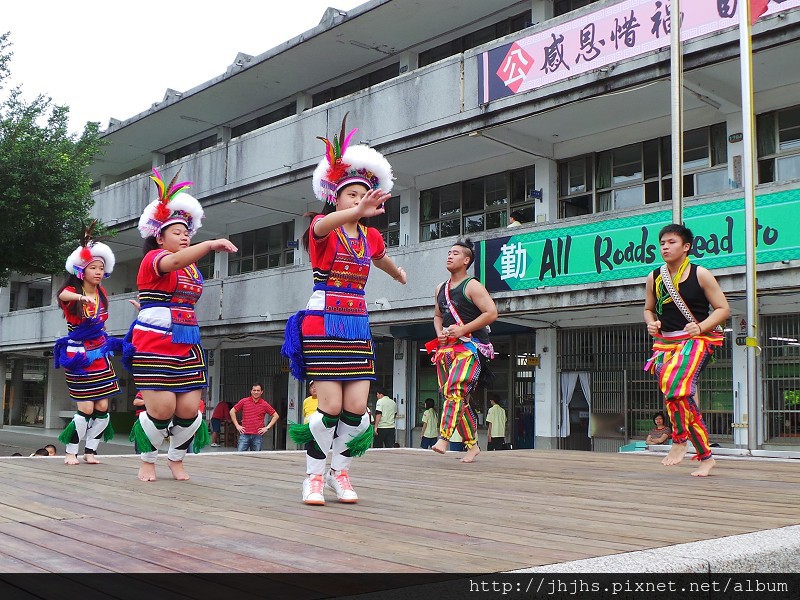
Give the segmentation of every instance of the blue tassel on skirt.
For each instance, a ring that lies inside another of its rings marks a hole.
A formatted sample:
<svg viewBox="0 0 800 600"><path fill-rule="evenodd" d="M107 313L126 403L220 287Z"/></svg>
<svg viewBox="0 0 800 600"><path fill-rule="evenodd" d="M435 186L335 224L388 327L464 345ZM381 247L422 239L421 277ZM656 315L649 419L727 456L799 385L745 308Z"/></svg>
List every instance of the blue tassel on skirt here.
<svg viewBox="0 0 800 600"><path fill-rule="evenodd" d="M303 359L302 348L302 324L306 311L301 310L287 320L285 332L285 341L281 348L281 354L290 360L290 371L295 378L302 381L306 379L306 366Z"/></svg>
<svg viewBox="0 0 800 600"><path fill-rule="evenodd" d="M325 313L324 318L325 333L329 336L341 339L352 340L370 340L371 336L368 316L359 316L341 315Z"/></svg>

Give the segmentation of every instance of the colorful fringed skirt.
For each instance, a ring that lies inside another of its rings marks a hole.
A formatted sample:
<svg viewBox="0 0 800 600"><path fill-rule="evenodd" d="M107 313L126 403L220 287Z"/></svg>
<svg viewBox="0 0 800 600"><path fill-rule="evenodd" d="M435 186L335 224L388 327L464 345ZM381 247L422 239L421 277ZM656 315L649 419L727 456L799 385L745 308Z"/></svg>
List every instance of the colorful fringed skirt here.
<svg viewBox="0 0 800 600"><path fill-rule="evenodd" d="M98 401L114 395L120 392L120 386L113 366L105 353L99 354L93 351L99 349L104 343L104 338L90 341L69 343L66 347L66 355L70 360L82 354L93 361L86 367L82 369L72 369L65 366L65 378L71 399L76 402L83 401Z"/></svg>
<svg viewBox="0 0 800 600"><path fill-rule="evenodd" d="M204 350L200 344L184 344L172 342L172 335L168 330L138 322L132 327L132 342L136 349L131 362L131 368L137 390L171 391L177 393L206 388L208 384L206 359Z"/></svg>
<svg viewBox="0 0 800 600"><path fill-rule="evenodd" d="M375 380L374 350L371 338L350 339L326 334L323 311L307 311L302 321L302 354L307 380L325 381Z"/></svg>

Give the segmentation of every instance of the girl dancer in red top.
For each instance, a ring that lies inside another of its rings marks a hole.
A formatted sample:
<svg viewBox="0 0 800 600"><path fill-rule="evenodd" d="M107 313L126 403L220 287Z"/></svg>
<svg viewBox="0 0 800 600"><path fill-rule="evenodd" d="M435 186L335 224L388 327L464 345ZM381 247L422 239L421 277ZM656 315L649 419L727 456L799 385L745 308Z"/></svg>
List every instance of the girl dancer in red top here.
<svg viewBox="0 0 800 600"><path fill-rule="evenodd" d="M236 252L237 248L227 239L210 240L191 246L191 238L201 226L203 211L199 202L184 191L191 182L175 183L177 174L167 187L154 168L155 177L151 177L159 188L160 196L146 207L140 219L139 230L145 239L144 256L137 278L140 312L129 333L136 351L130 365L137 389L142 392L146 410L140 414L131 434L141 452L141 462L138 478L143 481L152 481L156 479L155 465L160 445L169 435L168 465L176 481L190 479L183 466L183 459L193 441L195 452L208 443L208 431L198 407L202 389L207 387L207 368L194 306L202 293L203 279L194 263L211 251Z"/></svg>
<svg viewBox="0 0 800 600"><path fill-rule="evenodd" d="M379 152L365 146L348 146L355 130L346 135L343 121L341 135L331 142L324 138L328 151L313 175L314 194L326 203L321 215L314 217L303 242L310 255L314 279L314 291L305 310L289 319L283 352L290 360L292 372L297 379L313 379L317 390L318 410L310 416L307 424L291 424L289 432L294 442L307 445L307 476L303 484L303 503L323 506L325 484L332 489L340 502L355 503L358 499L348 477L353 456L358 456L371 446L373 432L370 426L367 405L370 382L375 380L374 357L364 291L371 264L386 272L398 282L405 284L407 275L386 255L384 242L379 232L362 224L362 219L382 214L393 184L390 165ZM331 470L326 473L326 453L332 448Z"/></svg>
<svg viewBox="0 0 800 600"><path fill-rule="evenodd" d="M110 440L113 436L108 410L108 398L120 392L119 384L109 357L121 348L121 340L108 337L103 327L108 317L108 302L106 292L100 284L114 270L115 256L107 245L91 239L96 220L85 231L81 245L70 255L65 264L69 277L58 293L58 299L68 325L68 335L57 340L54 349L55 368L63 367L71 399L76 403L77 410L72 420L60 435L59 440L66 445L65 464L76 465L80 442L85 439L84 461L91 464L100 463L96 456L101 439Z"/></svg>

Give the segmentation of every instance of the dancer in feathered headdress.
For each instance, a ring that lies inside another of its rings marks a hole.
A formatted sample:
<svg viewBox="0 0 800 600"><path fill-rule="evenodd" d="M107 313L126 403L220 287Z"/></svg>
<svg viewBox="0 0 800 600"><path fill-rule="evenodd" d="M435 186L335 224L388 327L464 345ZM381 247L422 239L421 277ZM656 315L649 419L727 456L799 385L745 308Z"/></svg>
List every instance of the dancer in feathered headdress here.
<svg viewBox="0 0 800 600"><path fill-rule="evenodd" d="M79 246L70 255L64 265L69 277L58 293L58 299L68 325L68 335L57 340L54 349L55 368L64 367L70 396L76 404L77 412L59 437L66 446L66 463L72 465L78 464L77 456L81 442L85 439L84 461L88 463L98 463L96 456L101 439L109 440L113 437L108 410L108 398L120 392L119 384L109 357L121 348L121 340L107 336L104 330L104 323L108 317L108 302L106 293L101 284L102 280L110 275L115 265L115 256L108 246L93 239L96 219L86 227Z"/></svg>
<svg viewBox="0 0 800 600"><path fill-rule="evenodd" d="M227 239L209 240L191 246L191 238L201 226L203 210L199 202L185 191L192 182L177 183L178 173L167 186L155 168L152 177L159 191L158 197L145 207L139 222L139 230L145 240L144 257L137 276L139 313L128 335L136 351L127 366L133 372L136 388L143 394L146 410L139 415L130 436L139 449L142 461L138 476L141 481L155 481L155 465L160 445L170 435L168 462L174 479L189 479L182 463L188 448L193 445L195 452L208 443L208 431L198 407L202 389L207 387L207 367L194 308L203 291L203 278L194 263L211 251L236 252L237 248Z"/></svg>
<svg viewBox="0 0 800 600"><path fill-rule="evenodd" d="M359 500L349 480L349 469L353 456L359 456L371 445L373 433L367 412L368 383L375 380L374 355L364 291L371 264L386 272L396 280L405 285L406 275L386 254L384 241L379 232L362 224L362 219L382 214L393 185L391 167L381 154L366 146L349 146L356 129L346 134L346 114L340 135L331 140L320 138L326 144L326 153L314 173L312 182L315 195L325 203L322 213L314 217L304 239L314 274L314 291L305 310L290 318L286 328L286 340L281 351L289 358L293 375L299 379L313 378L317 392L318 407L305 424L291 424L290 435L296 443L305 444L307 452L307 476L303 484L303 503L324 505L323 487L327 484L342 502L353 503ZM330 471L326 472L326 454L331 448L333 452Z"/></svg>

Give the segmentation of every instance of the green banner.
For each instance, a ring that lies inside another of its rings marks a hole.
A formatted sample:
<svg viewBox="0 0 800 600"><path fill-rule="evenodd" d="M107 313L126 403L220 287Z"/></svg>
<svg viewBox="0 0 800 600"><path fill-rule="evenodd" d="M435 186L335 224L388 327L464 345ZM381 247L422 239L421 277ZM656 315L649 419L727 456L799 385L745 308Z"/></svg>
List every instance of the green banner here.
<svg viewBox="0 0 800 600"><path fill-rule="evenodd" d="M543 230L534 227L523 233L482 241L477 244L476 275L490 291L523 290L544 287L592 283L630 278L643 278L661 263L658 239L660 229L671 222L672 210L659 210L629 217L615 218L569 227ZM696 236L690 256L692 261L709 269L745 265L745 215L743 198L700 205L687 206L684 210L684 222ZM800 189L758 196L756 200L756 255L758 263L800 259Z"/></svg>

